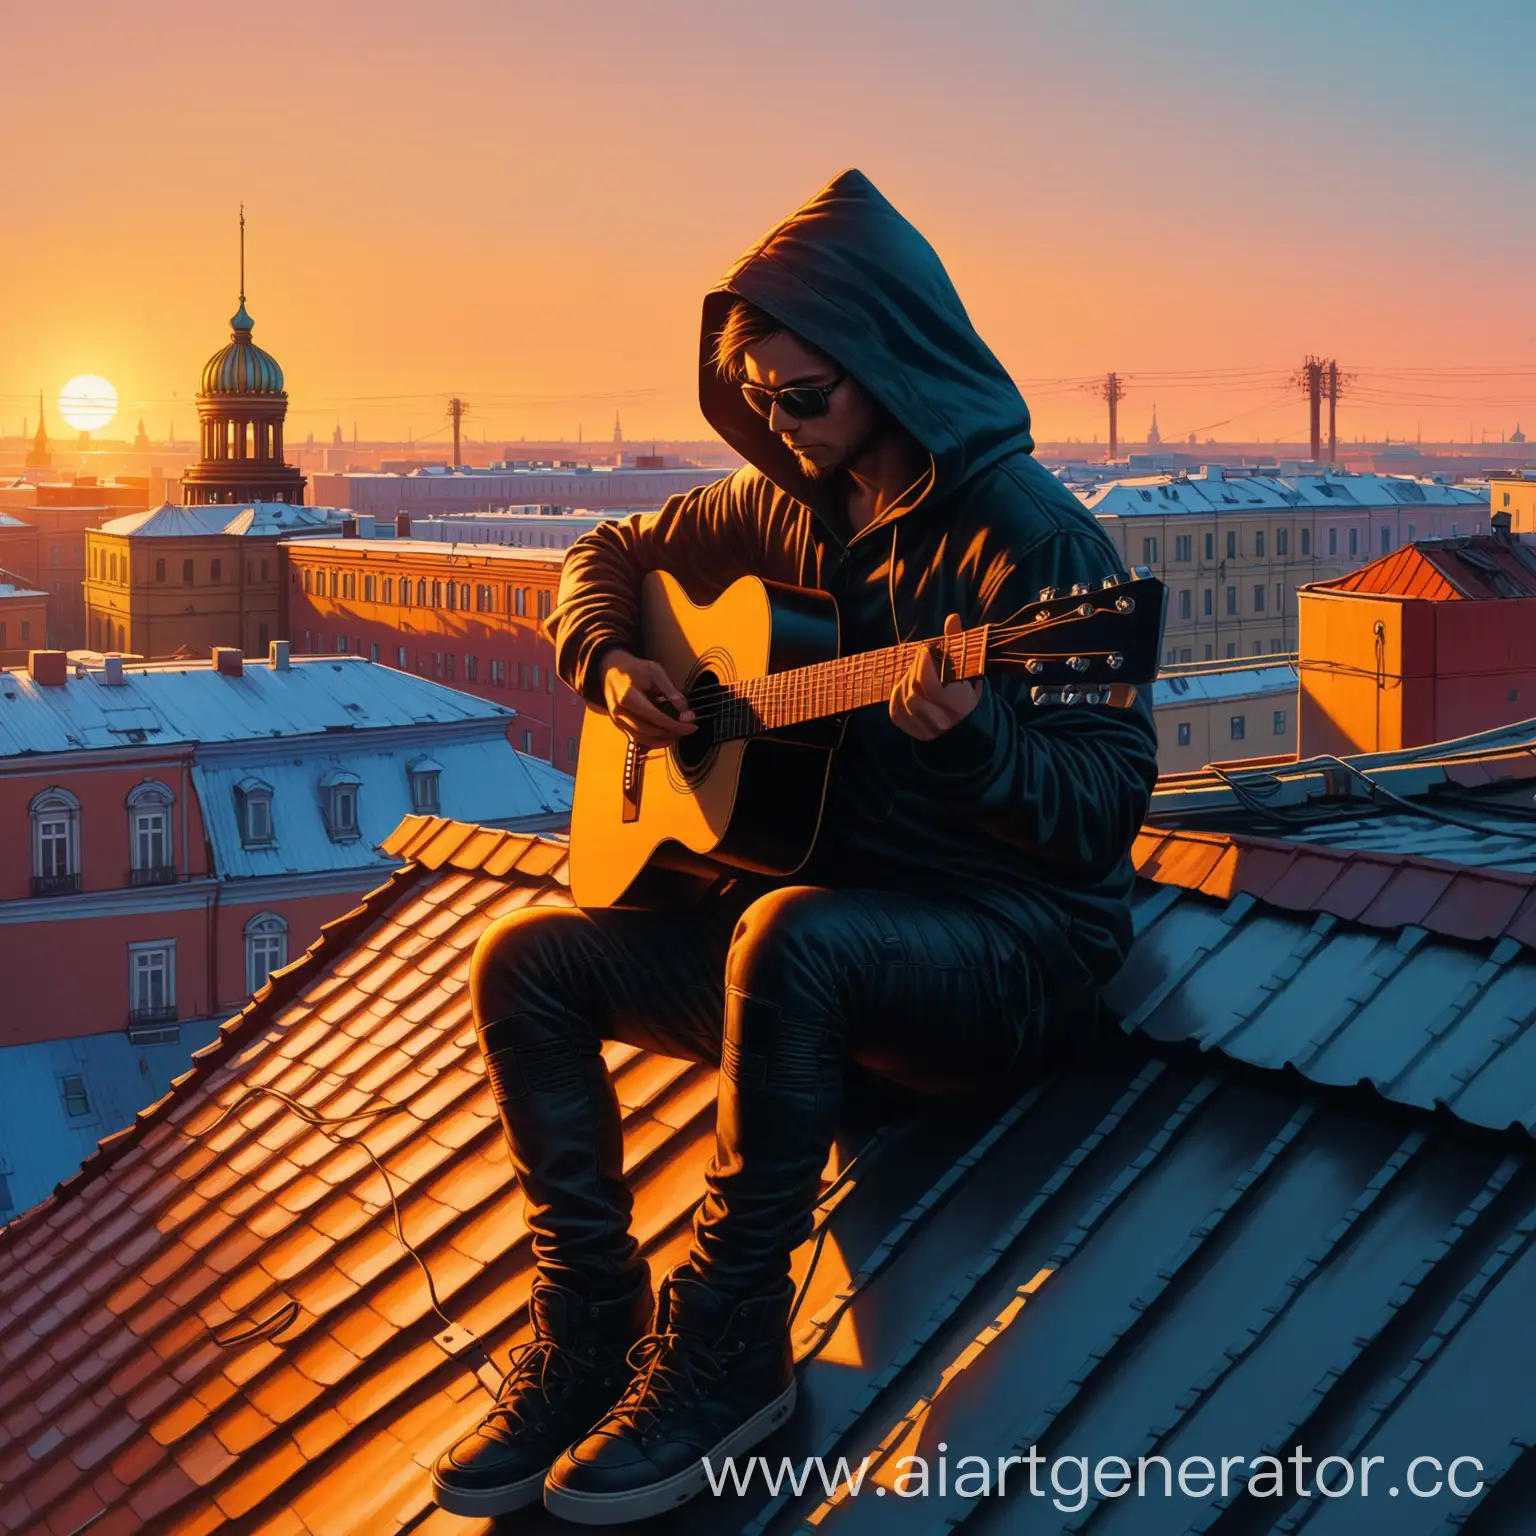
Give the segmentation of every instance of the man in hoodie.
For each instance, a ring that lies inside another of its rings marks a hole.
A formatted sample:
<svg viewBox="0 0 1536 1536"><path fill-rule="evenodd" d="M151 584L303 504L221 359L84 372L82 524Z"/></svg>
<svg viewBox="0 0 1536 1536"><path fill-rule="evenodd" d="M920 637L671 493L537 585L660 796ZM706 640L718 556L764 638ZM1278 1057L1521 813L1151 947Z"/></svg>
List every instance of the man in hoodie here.
<svg viewBox="0 0 1536 1536"><path fill-rule="evenodd" d="M464 1514L495 1515L535 1499L582 1523L615 1523L669 1510L704 1487L702 1458L741 1453L793 1410L790 1254L808 1235L850 1063L909 1087L961 1095L1008 1076L1056 1045L1122 960L1130 940L1131 847L1155 781L1156 732L1144 697L1128 709L1036 707L1026 678L1000 671L980 683L942 681L925 652L882 710L855 712L834 759L818 846L791 884L743 877L684 913L531 907L493 924L476 948L470 984L481 1049L524 1196L538 1270L530 1302L533 1326L482 1425L440 1456L433 1475L439 1503ZM647 745L664 745L695 729L676 681L638 653L639 588L645 573L665 568L701 603L746 573L835 595L845 654L1011 617L1045 589L1098 584L1119 572L1115 549L1073 496L1035 462L1025 402L973 328L935 251L860 172L847 171L752 248L704 300L700 363L701 409L748 464L727 479L671 499L661 512L604 524L571 547L550 625L561 677ZM599 1051L608 1038L720 1065L716 1146L687 1259L661 1281L653 1322L649 1272L631 1235L619 1108Z"/></svg>

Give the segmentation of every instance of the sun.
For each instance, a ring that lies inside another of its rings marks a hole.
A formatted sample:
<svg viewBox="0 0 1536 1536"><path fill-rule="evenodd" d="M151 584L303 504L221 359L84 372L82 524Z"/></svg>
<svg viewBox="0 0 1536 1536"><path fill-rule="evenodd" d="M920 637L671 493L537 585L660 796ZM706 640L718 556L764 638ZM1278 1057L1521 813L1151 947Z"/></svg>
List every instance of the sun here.
<svg viewBox="0 0 1536 1536"><path fill-rule="evenodd" d="M109 424L117 414L118 396L113 385L103 377L87 374L74 377L63 387L58 400L59 413L69 425L83 432L96 430Z"/></svg>

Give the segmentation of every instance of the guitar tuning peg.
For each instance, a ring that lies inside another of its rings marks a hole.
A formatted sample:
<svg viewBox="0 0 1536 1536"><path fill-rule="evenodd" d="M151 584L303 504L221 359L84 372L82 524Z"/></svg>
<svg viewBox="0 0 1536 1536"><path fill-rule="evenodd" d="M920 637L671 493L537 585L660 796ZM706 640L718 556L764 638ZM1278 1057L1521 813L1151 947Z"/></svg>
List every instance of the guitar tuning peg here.
<svg viewBox="0 0 1536 1536"><path fill-rule="evenodd" d="M1106 658L1106 663L1110 670L1118 670L1124 665L1124 657L1119 653L1110 653Z"/></svg>
<svg viewBox="0 0 1536 1536"><path fill-rule="evenodd" d="M1049 586L1040 589L1038 601L1049 601L1057 597L1058 593L1056 588Z"/></svg>
<svg viewBox="0 0 1536 1536"><path fill-rule="evenodd" d="M1043 671L1043 664L1038 658L1031 658L1025 662L1025 670L1030 673L1036 675Z"/></svg>
<svg viewBox="0 0 1536 1536"><path fill-rule="evenodd" d="M1083 596L1087 594L1090 589L1088 584L1083 582L1079 582L1072 585L1071 590L1071 596Z"/></svg>
<svg viewBox="0 0 1536 1536"><path fill-rule="evenodd" d="M1087 670L1090 664L1087 658L1079 656L1073 656L1068 658L1067 665L1071 670L1079 672Z"/></svg>
<svg viewBox="0 0 1536 1536"><path fill-rule="evenodd" d="M1123 576L1113 575L1104 578L1100 583L1100 590L1109 590L1117 586L1122 584L1124 580Z"/></svg>

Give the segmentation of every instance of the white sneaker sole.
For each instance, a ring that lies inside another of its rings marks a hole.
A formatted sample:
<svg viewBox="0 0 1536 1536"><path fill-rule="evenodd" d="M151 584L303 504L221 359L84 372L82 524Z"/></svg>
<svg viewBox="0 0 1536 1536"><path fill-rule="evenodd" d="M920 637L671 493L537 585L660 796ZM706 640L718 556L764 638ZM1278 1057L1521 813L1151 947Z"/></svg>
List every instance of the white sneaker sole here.
<svg viewBox="0 0 1536 1536"><path fill-rule="evenodd" d="M668 1512L695 1497L706 1488L705 1461L717 1462L750 1448L769 1435L789 1418L796 1404L797 1383L793 1378L785 1391L715 1445L699 1462L661 1481L636 1489L611 1493L587 1493L564 1489L546 1482L544 1488L544 1505L551 1513L570 1522L587 1525L609 1525L629 1522Z"/></svg>
<svg viewBox="0 0 1536 1536"><path fill-rule="evenodd" d="M490 1517L510 1513L534 1503L540 1498L547 1468L514 1483L500 1487L480 1490L465 1489L443 1484L434 1470L432 1477L433 1496L438 1506L447 1512L466 1517Z"/></svg>

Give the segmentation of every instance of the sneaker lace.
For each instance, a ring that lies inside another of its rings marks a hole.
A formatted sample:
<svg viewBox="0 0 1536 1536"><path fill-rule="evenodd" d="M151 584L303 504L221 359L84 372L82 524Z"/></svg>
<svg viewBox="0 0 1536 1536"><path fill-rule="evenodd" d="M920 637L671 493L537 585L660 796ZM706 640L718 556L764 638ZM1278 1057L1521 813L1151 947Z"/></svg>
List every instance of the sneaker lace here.
<svg viewBox="0 0 1536 1536"><path fill-rule="evenodd" d="M553 1401L586 1373L586 1367L570 1350L560 1348L552 1339L535 1337L517 1346L511 1351L508 1369L498 1390L495 1403L486 1416L486 1426L509 1434L519 1425L535 1430L542 1427L543 1419L537 1408Z"/></svg>
<svg viewBox="0 0 1536 1536"><path fill-rule="evenodd" d="M629 1350L625 1359L634 1372L610 1413L635 1429L643 1429L670 1407L685 1405L725 1378L726 1366L698 1337L671 1330L644 1334Z"/></svg>

